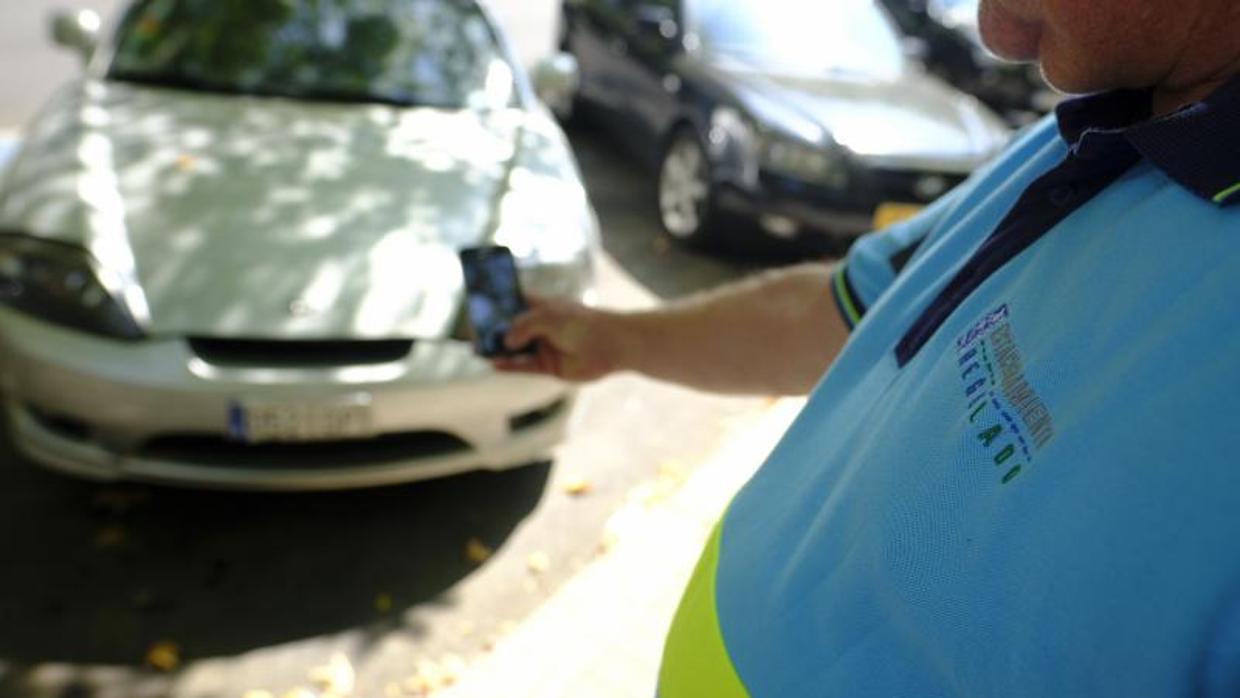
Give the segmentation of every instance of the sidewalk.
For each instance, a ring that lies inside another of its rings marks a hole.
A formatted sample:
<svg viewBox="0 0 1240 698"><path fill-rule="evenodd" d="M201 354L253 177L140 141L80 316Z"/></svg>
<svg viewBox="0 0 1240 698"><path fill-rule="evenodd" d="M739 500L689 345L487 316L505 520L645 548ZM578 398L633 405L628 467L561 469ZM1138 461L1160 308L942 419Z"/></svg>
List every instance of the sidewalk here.
<svg viewBox="0 0 1240 698"><path fill-rule="evenodd" d="M649 507L637 501L616 516L623 532L612 549L573 578L513 633L501 641L492 653L472 665L453 687L434 694L439 698L652 698L664 634L710 530L730 498L758 467L804 403L797 398L776 402L751 428L738 435L668 498Z"/></svg>

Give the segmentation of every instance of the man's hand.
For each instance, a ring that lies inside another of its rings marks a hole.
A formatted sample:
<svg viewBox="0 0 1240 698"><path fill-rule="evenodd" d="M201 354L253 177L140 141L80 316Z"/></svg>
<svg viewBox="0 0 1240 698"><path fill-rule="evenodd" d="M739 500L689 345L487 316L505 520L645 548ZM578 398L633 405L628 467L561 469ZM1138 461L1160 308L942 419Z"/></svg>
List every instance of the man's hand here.
<svg viewBox="0 0 1240 698"><path fill-rule="evenodd" d="M493 365L500 370L547 374L571 381L588 381L619 371L632 370L652 377L702 389L721 392L760 394L803 394L811 390L845 342L849 333L830 295L831 267L825 264L808 264L771 271L649 311L626 313L604 311L561 300L530 298L531 310L515 319L505 343L513 349L536 341L536 352L531 356L496 359Z"/></svg>
<svg viewBox="0 0 1240 698"><path fill-rule="evenodd" d="M623 316L617 313L600 310L567 301L529 296L530 310L516 318L505 340L506 347L515 349L534 342L535 352L531 355L493 359L493 363L498 370L547 374L572 382L590 381L624 368L620 349L628 339Z"/></svg>

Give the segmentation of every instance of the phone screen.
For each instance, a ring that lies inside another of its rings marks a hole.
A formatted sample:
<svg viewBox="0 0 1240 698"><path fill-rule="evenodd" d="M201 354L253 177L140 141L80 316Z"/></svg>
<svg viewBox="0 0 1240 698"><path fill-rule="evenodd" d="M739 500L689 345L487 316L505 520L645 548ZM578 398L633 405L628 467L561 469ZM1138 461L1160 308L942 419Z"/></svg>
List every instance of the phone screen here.
<svg viewBox="0 0 1240 698"><path fill-rule="evenodd" d="M466 286L468 315L474 332L475 352L484 357L516 355L529 353L534 349L532 344L513 351L505 347L503 339L510 327L512 319L528 308L520 288L517 269L509 248L500 245L462 249L460 255Z"/></svg>

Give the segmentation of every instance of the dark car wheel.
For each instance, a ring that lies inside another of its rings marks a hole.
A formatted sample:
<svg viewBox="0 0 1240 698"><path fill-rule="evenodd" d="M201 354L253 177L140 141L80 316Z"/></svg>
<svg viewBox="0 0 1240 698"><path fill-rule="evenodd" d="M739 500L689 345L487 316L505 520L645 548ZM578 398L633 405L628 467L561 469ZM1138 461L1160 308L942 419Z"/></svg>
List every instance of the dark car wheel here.
<svg viewBox="0 0 1240 698"><path fill-rule="evenodd" d="M683 243L695 246L704 246L713 237L710 228L716 218L712 185L710 162L699 137L692 129L686 127L678 130L670 140L661 160L657 188L658 209L662 226L669 236Z"/></svg>

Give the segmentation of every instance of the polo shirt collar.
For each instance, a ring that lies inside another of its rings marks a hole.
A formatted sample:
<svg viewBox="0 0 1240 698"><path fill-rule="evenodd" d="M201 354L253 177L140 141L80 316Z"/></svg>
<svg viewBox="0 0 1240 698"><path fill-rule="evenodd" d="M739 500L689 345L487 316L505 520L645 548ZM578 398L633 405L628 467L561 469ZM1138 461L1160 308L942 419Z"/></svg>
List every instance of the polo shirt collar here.
<svg viewBox="0 0 1240 698"><path fill-rule="evenodd" d="M1161 117L1150 119L1151 95L1150 90L1119 90L1066 100L1055 108L1060 134L1069 145L1076 147L1088 132L1120 135L1143 156L1179 184L1200 197L1219 205L1240 203L1240 76L1235 76L1218 88L1203 100Z"/></svg>

